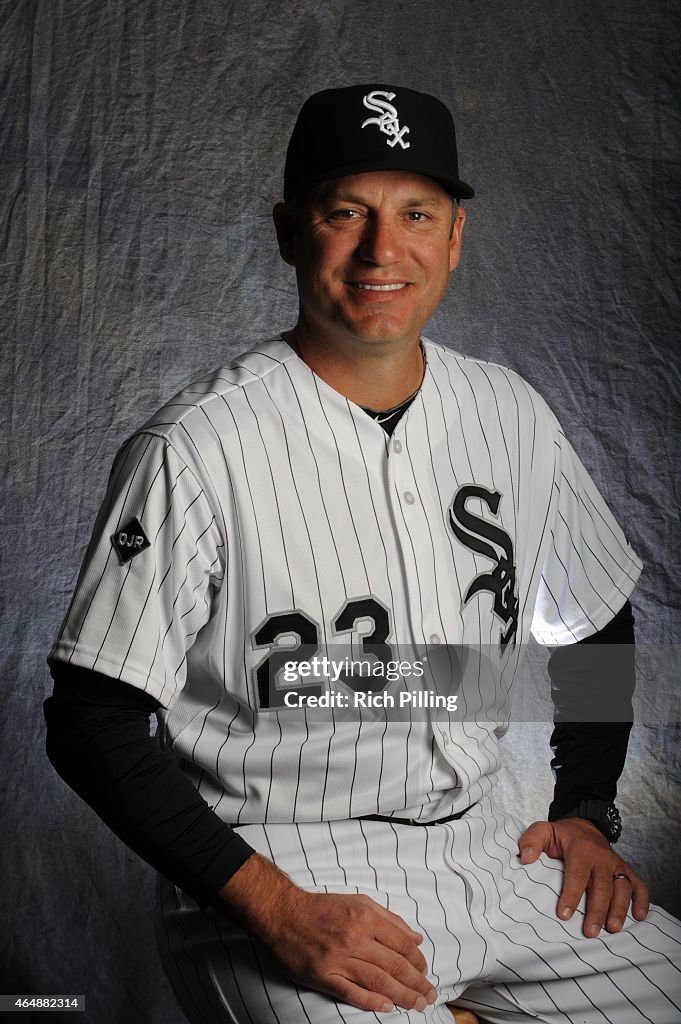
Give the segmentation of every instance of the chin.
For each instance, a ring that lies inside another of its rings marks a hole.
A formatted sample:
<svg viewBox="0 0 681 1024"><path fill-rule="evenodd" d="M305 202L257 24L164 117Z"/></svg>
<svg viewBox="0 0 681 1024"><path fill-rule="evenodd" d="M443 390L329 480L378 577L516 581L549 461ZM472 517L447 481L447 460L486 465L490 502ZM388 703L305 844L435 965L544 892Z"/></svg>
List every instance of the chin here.
<svg viewBox="0 0 681 1024"><path fill-rule="evenodd" d="M346 324L346 329L357 341L376 344L383 343L397 342L409 337L414 333L407 324L397 323L393 318L385 317L375 317L368 320Z"/></svg>

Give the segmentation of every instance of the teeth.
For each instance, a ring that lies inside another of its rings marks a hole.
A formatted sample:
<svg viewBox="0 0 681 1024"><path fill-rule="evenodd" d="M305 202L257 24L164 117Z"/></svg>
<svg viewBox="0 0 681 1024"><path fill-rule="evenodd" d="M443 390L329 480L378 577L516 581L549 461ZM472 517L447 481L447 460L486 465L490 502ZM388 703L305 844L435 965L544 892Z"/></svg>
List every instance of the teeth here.
<svg viewBox="0 0 681 1024"><path fill-rule="evenodd" d="M361 283L357 283L355 286L363 290L378 291L393 291L400 290L405 287L404 283L376 285Z"/></svg>

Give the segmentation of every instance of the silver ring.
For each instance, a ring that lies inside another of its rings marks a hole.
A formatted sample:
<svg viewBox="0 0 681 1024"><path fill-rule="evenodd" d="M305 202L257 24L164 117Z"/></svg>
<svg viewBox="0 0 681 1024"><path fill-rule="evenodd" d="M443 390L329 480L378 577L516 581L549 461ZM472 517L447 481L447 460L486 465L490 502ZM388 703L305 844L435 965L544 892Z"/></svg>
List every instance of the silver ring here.
<svg viewBox="0 0 681 1024"><path fill-rule="evenodd" d="M613 880L623 879L628 880L629 884L633 886L632 880L628 874L619 872L613 874Z"/></svg>

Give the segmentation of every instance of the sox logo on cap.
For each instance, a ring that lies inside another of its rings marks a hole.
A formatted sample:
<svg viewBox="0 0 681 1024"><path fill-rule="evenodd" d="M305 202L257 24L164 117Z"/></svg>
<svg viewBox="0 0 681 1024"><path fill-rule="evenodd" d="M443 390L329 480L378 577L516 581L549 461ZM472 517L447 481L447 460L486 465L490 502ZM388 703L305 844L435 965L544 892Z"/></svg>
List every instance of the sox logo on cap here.
<svg viewBox="0 0 681 1024"><path fill-rule="evenodd" d="M398 142L403 149L408 149L411 143L404 141L403 136L409 133L410 129L406 125L400 128L398 111L390 101L395 98L396 93L378 90L374 90L363 97L364 106L379 113L379 117L368 118L362 123L362 128L371 125L375 125L384 133L391 137L387 139L387 145L393 148Z"/></svg>

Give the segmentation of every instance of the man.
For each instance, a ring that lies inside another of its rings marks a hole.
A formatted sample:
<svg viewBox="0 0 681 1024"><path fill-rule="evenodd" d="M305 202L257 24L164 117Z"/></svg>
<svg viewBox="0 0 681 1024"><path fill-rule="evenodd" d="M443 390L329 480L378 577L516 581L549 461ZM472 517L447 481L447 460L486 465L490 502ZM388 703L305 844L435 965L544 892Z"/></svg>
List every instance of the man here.
<svg viewBox="0 0 681 1024"><path fill-rule="evenodd" d="M525 382L506 369L457 355L421 336L459 261L469 187L459 178L453 121L438 99L394 86L376 84L319 92L304 104L288 147L284 199L273 211L282 258L295 268L300 304L297 325L182 392L150 420L119 452L71 608L50 658L56 693L47 703L49 757L120 836L161 871L158 935L165 967L190 1021L289 1022L449 1020L454 1000L490 1021L681 1021L679 924L649 904L646 886L610 846L619 833L613 799L627 744L633 622L628 598L642 567L546 406ZM559 720L554 736L557 783L550 818L526 829L494 806L490 794L522 643L531 631L541 642L559 646L551 666ZM574 693L594 682L568 655L594 639L623 645L615 682L622 720L595 726L573 720ZM315 658L349 649L377 669L399 663L398 681L369 684L352 669L310 668ZM389 714L411 685L409 673L427 664L428 713ZM383 695L385 713L365 713L355 694ZM159 710L165 752L148 737L148 714ZM457 695L457 708L436 702Z"/></svg>

